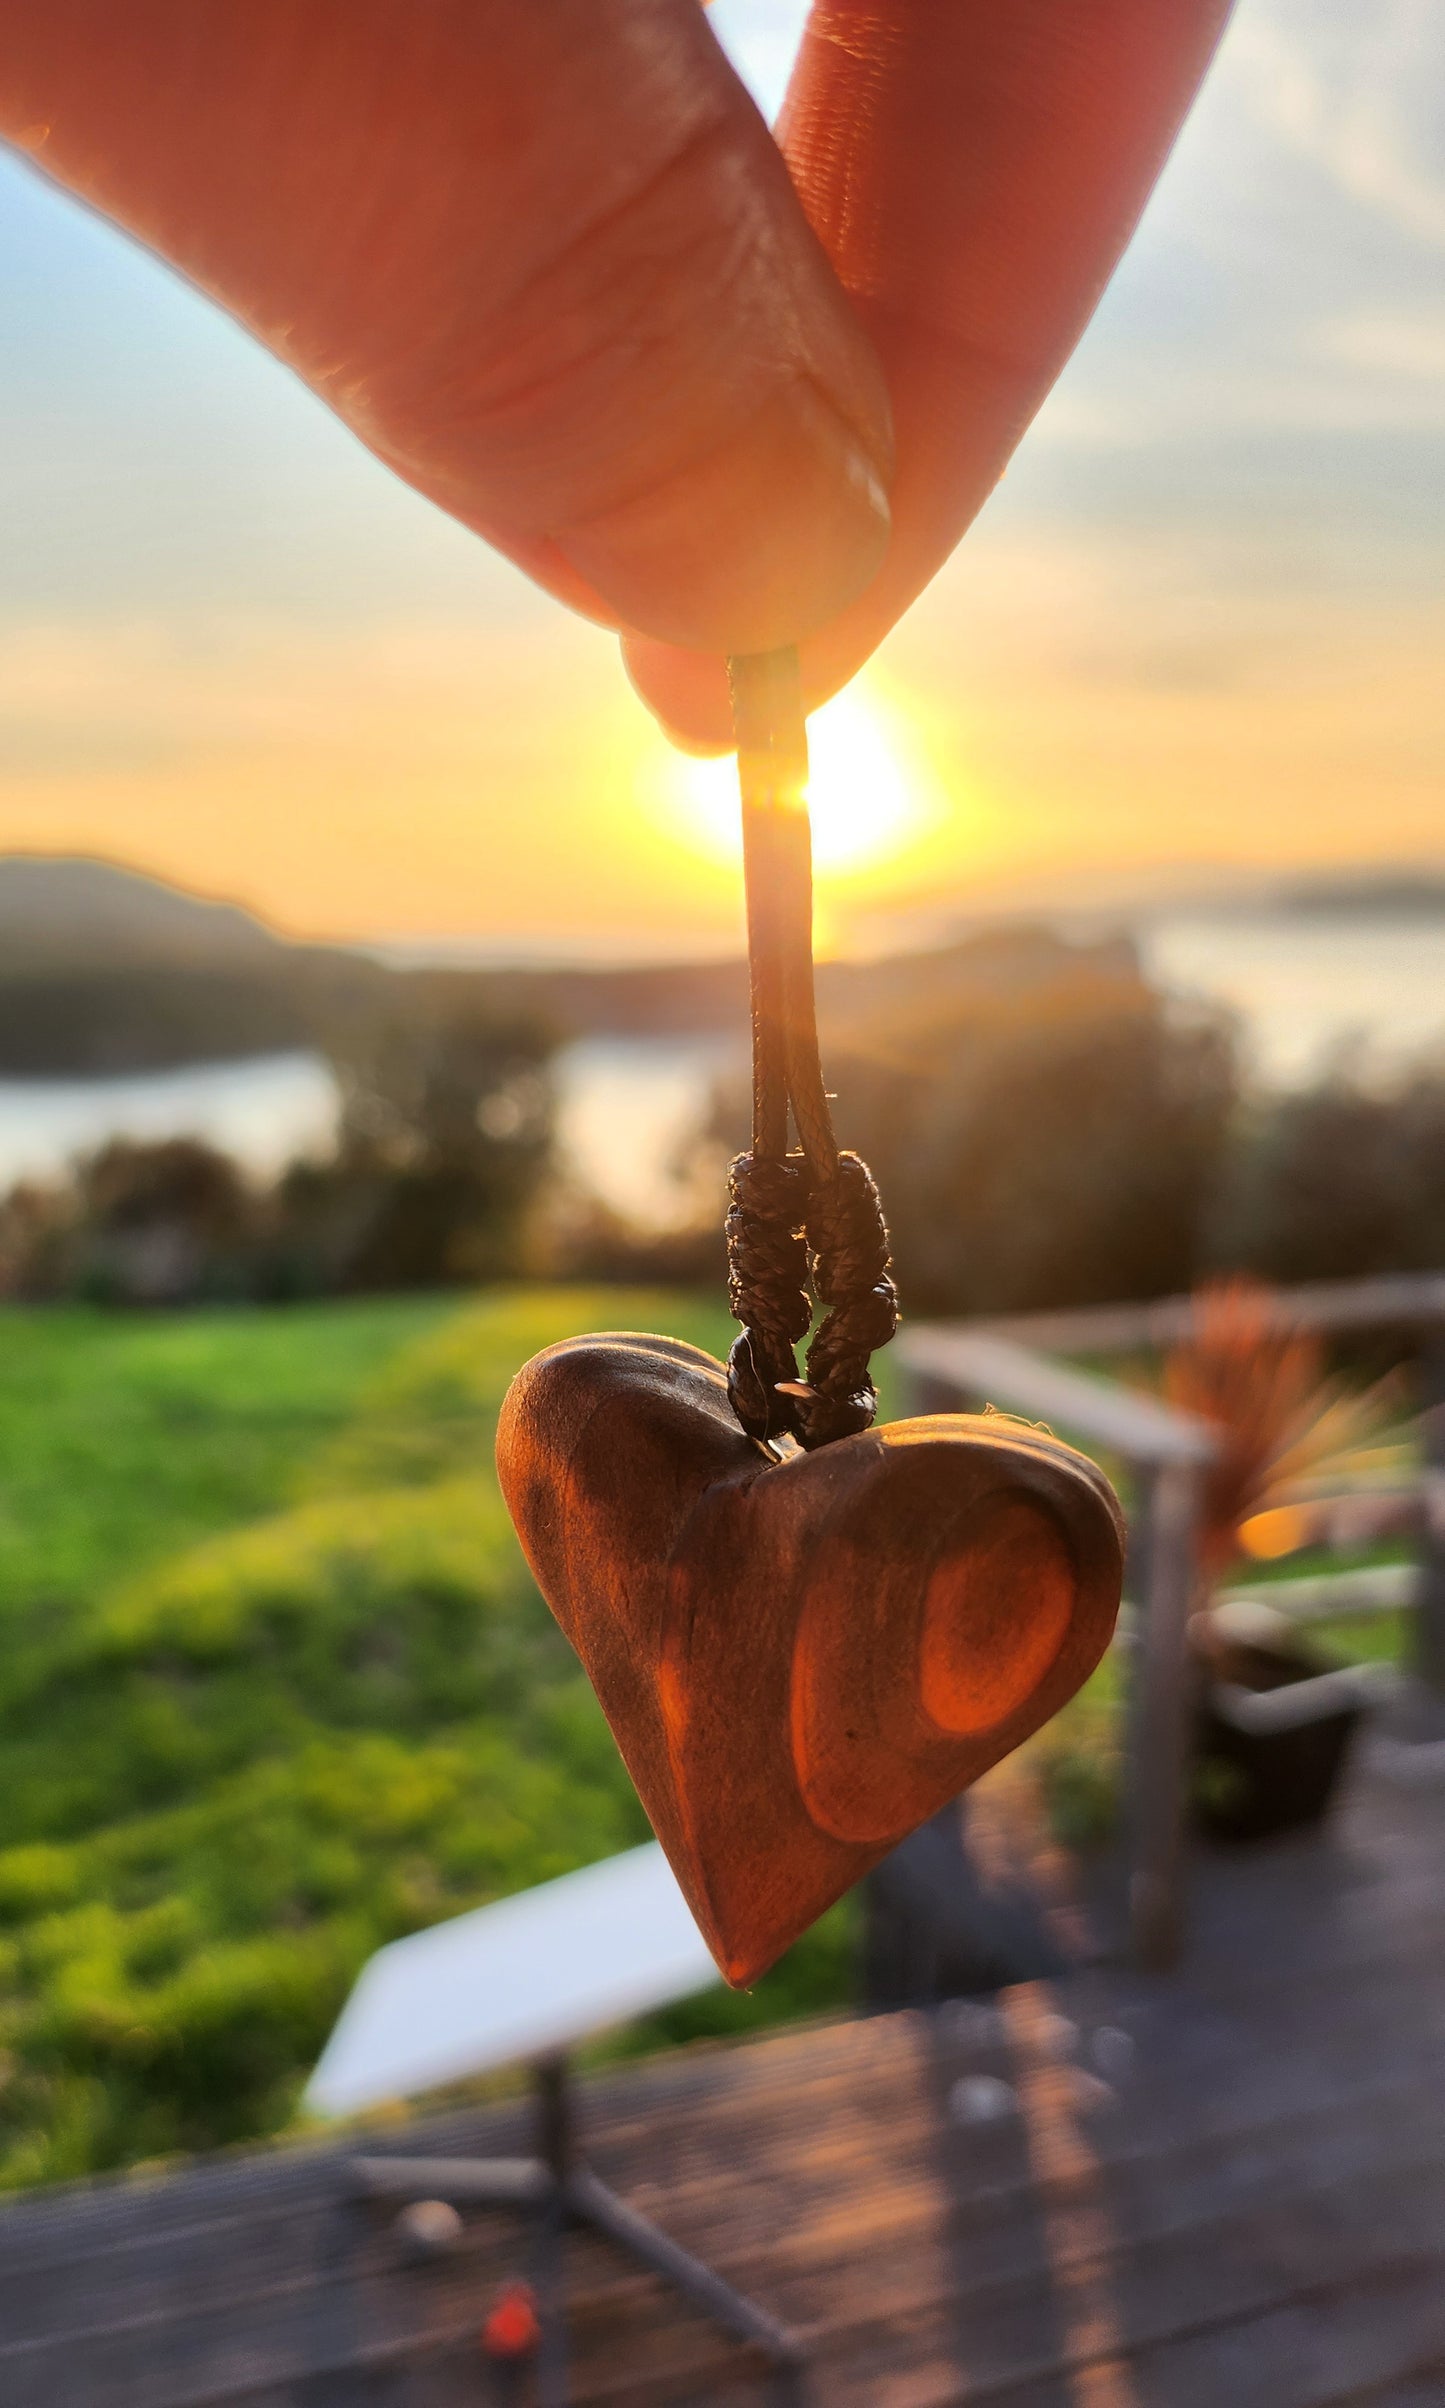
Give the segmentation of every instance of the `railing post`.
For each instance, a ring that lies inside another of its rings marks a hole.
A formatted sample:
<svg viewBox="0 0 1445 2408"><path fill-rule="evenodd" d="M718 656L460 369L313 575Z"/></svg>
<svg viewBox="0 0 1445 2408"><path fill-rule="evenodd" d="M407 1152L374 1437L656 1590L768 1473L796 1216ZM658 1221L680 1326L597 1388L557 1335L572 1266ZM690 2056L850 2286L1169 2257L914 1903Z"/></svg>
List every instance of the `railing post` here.
<svg viewBox="0 0 1445 2408"><path fill-rule="evenodd" d="M1430 1334L1430 1342L1421 1362L1423 1455L1424 1529L1412 1648L1412 1669L1426 1694L1421 1702L1432 1721L1445 1715L1445 1330L1437 1326Z"/></svg>
<svg viewBox="0 0 1445 2408"><path fill-rule="evenodd" d="M1120 1796L1122 1919L1132 1948L1131 1885L1139 1850L1141 1815L1137 1781L1145 1714L1144 1651L1149 1610L1155 1500L1159 1467L1155 1461L1131 1461L1132 1491L1128 1509L1121 1632L1115 1643L1121 1657L1123 1694L1120 1722L1121 1757Z"/></svg>
<svg viewBox="0 0 1445 2408"><path fill-rule="evenodd" d="M1131 1947L1137 1963L1150 1970L1165 1970L1177 1958L1182 1928L1182 1866L1194 1689L1188 1625L1196 1588L1200 1471L1192 1462L1160 1464L1149 1476L1145 1512L1145 1593L1137 1599L1138 1619L1132 1665L1127 1817L1128 1912Z"/></svg>

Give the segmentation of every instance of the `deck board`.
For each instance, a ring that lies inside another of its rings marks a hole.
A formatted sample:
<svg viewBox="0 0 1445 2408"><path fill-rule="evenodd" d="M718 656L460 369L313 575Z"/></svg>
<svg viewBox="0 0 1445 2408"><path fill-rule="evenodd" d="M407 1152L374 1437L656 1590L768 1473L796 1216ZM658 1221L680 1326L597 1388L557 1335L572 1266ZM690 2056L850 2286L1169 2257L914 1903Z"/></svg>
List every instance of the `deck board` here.
<svg viewBox="0 0 1445 2408"><path fill-rule="evenodd" d="M1445 2408L1445 1795L1389 1791L1361 1775L1328 1839L1199 1862L1191 1953L1178 1974L1154 1979L1096 1964L989 2002L801 2029L734 2046L696 2048L597 2079L585 2091L587 2149L598 2171L637 2206L807 2337L816 2408L1412 2408ZM351 2196L341 2145L222 2158L170 2178L118 2180L18 2201L0 2214L0 2399L10 2408L472 2408L484 2396L475 2331L499 2282L527 2266L528 2234L516 2217L473 2213L456 2256L423 2268L401 2263L386 2208ZM766 2397L758 2366L597 2238L568 2240L576 2408L686 2408ZM521 2103L373 2130L371 2150L514 2154L527 2143ZM973 2109L989 2083L1009 2086L995 2121L968 2120Z"/></svg>

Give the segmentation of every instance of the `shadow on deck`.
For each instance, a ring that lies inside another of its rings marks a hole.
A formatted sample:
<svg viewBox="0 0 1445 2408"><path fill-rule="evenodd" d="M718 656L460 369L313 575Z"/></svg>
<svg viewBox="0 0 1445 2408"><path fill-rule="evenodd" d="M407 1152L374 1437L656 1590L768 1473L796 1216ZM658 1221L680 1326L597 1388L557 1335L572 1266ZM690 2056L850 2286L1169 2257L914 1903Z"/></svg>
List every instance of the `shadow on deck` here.
<svg viewBox="0 0 1445 2408"><path fill-rule="evenodd" d="M941 2408L956 2402L1059 2408L1441 2408L1445 2393L1445 1792L1391 1790L1362 1773L1326 1838L1199 1862L1187 1961L1168 1978L1093 1969L1003 1992L994 2002L805 2029L734 2047L693 2049L588 2085L585 2142L599 2173L810 2342L812 2408ZM402 2264L386 2211L350 2197L343 2151L305 2147L217 2162L166 2181L132 2179L20 2201L0 2217L0 2400L19 2408L475 2408L488 2397L476 2328L503 2277L525 2269L529 2240L515 2218L476 2215L457 2256L425 2266ZM568 2243L577 2408L673 2408L766 2397L760 2371L649 2279L582 2234ZM510 2153L524 2143L520 2109L392 2127L368 2149Z"/></svg>

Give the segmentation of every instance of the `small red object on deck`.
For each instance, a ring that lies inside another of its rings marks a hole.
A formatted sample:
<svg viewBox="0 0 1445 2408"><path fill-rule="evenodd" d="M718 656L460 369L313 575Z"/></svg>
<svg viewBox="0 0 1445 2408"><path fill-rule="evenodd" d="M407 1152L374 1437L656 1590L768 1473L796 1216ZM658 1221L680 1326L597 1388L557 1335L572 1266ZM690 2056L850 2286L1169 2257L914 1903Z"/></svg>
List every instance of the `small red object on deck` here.
<svg viewBox="0 0 1445 2408"><path fill-rule="evenodd" d="M526 2283L519 2280L507 2283L482 2326L481 2343L483 2351L493 2359L514 2360L528 2356L535 2350L540 2338L540 2326L533 2292Z"/></svg>

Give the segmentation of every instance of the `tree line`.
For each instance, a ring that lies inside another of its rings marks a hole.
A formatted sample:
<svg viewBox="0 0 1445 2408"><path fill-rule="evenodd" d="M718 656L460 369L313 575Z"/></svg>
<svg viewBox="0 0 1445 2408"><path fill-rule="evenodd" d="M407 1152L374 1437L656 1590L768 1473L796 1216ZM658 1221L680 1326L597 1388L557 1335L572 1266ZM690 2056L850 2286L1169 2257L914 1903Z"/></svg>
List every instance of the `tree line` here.
<svg viewBox="0 0 1445 2408"><path fill-rule="evenodd" d="M867 1011L825 1013L825 1052L841 1138L868 1159L885 1197L905 1307L913 1314L997 1313L1158 1296L1225 1269L1289 1281L1440 1267L1445 1261L1445 1055L1381 1080L1342 1057L1303 1090L1262 1093L1243 1076L1237 1031L1224 1015L1153 988L1127 943L1075 945L1036 931L985 936L959 952L956 977L909 977L869 990ZM0 1204L0 1285L13 1298L80 1296L122 1302L251 1299L484 1282L526 1273L660 1278L713 1287L721 1278L721 1183L727 1155L746 1142L746 1098L738 1081L720 1084L691 1169L697 1224L661 1235L625 1227L595 1205L560 1213L551 1065L560 1034L541 1014L505 1007L464 979L430 981L347 1023L331 1052L341 1097L337 1142L327 1160L298 1162L263 1190L214 1149L191 1140L111 1143L52 1185L22 1184Z"/></svg>

